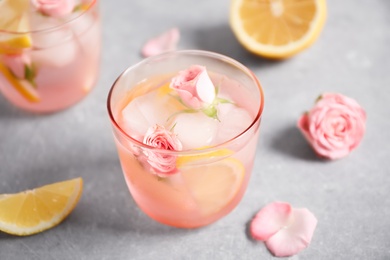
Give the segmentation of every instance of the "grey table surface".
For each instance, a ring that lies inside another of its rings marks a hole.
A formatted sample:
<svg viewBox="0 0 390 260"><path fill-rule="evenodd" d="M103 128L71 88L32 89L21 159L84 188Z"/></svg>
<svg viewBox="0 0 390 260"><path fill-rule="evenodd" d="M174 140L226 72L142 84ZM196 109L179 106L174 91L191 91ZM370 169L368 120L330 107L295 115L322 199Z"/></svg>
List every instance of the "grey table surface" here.
<svg viewBox="0 0 390 260"><path fill-rule="evenodd" d="M262 243L252 241L247 234L247 223L261 207L272 201L287 201L295 207L307 207L317 216L319 222L309 248L288 259L390 259L390 126L390 0L328 0L328 18L321 36L312 47L291 59L279 62L268 61L250 54L241 47L233 35L228 25L229 3L225 0L203 1L176 0L168 1L148 0L144 1L102 0L100 4L103 26L103 47L101 72L95 89L83 101L64 111L49 115L31 115L14 108L0 95L0 193L12 193L54 182L80 176L84 178L84 192L79 204L69 217L57 227L34 236L20 238L0 233L0 260L17 259L273 259ZM141 60L140 48L146 40L174 26L181 30L179 49L200 49L218 52L236 59L250 68L259 78L265 90L265 106L254 170L247 191L238 207L226 217L210 226L193 230L176 229L159 224L150 219L139 210L130 196L121 171L106 110L106 100L109 89L116 78L125 68ZM368 115L367 130L361 145L345 159L327 162L318 159L296 128L296 122L301 113L312 106L315 98L323 92L338 92L356 99L365 109Z"/></svg>

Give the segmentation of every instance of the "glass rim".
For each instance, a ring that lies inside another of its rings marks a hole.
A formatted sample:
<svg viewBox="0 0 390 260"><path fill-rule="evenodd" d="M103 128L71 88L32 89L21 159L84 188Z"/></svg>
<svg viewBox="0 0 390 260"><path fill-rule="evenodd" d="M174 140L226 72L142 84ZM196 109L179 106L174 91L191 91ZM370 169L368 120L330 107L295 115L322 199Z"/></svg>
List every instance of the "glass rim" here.
<svg viewBox="0 0 390 260"><path fill-rule="evenodd" d="M127 67L116 79L110 89L107 98L107 108L110 120L112 124L123 136L134 144L143 149L145 149L160 153L172 155L189 155L205 153L217 150L223 148L225 148L236 140L243 136L253 128L257 122L261 120L262 113L264 108L264 95L262 86L254 73L248 68L241 63L230 57L215 52L200 50L179 50L177 51L170 51L157 55L152 56L144 59L131 66ZM118 82L127 72L145 64L155 59L158 59L173 54L200 55L211 58L217 59L234 65L242 71L247 73L259 90L260 100L259 109L258 107L257 113L252 122L247 128L234 137L220 143L203 148L183 150L178 151L161 149L151 146L139 141L128 134L126 132L118 123L113 114L111 107L111 101L114 89Z"/></svg>
<svg viewBox="0 0 390 260"><path fill-rule="evenodd" d="M80 14L68 20L64 20L61 24L55 26L42 29L35 30L31 30L20 32L11 31L2 29L0 29L0 34L20 35L31 34L45 33L46 32L55 31L77 20L85 14L89 12L96 4L98 0L91 0L88 4L86 9L80 12Z"/></svg>

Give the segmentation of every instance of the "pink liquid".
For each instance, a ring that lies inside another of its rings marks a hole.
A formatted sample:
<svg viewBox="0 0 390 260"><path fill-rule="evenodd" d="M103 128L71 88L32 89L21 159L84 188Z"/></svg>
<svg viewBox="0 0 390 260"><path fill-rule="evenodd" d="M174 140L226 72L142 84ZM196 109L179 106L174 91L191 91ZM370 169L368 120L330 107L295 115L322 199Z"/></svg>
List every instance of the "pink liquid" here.
<svg viewBox="0 0 390 260"><path fill-rule="evenodd" d="M32 44L32 48L23 50L23 55L27 56L36 69L35 86L33 87L34 95L38 96L38 100L30 100L20 93L10 81L0 72L0 90L3 94L10 102L19 107L28 111L42 113L52 112L64 109L74 104L84 98L92 89L96 82L99 69L101 42L100 18L96 1L88 10L79 17L58 29L41 33L31 34ZM2 59L6 54L0 54L0 63L2 63ZM61 38L61 33L70 37Z"/></svg>
<svg viewBox="0 0 390 260"><path fill-rule="evenodd" d="M253 165L259 131L259 121L257 121L252 128L243 135L224 148L232 153L219 158L219 149L208 155L203 156L201 160L197 160L193 163L179 168L179 172L168 177L160 178L145 168L137 155L139 147L129 141L119 132L114 132L119 156L127 185L136 203L148 216L161 223L182 228L196 228L212 223L232 211L240 201L245 192L249 180ZM232 97L234 102L247 111L252 118L248 125L244 126L242 132L251 124L259 108L250 92L235 82L219 75L214 75L212 81L220 86L220 94ZM128 97L119 101L115 112L120 126L125 129L126 119L122 117L122 112L125 106L134 99ZM230 166L237 167L232 173L237 179L231 180L231 171ZM142 83L146 85L153 85L153 81ZM131 136L131 132L126 133Z"/></svg>

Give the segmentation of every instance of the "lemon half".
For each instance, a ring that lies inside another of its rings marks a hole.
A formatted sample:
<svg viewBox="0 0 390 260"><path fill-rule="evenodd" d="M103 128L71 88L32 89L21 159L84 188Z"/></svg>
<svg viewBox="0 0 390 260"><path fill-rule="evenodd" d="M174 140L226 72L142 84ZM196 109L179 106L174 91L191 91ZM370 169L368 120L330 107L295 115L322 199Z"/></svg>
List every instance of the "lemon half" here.
<svg viewBox="0 0 390 260"><path fill-rule="evenodd" d="M326 18L326 0L232 0L230 14L230 24L234 34L242 45L251 52L260 56L276 59L281 59L290 57L298 53L312 45L318 37L323 28Z"/></svg>

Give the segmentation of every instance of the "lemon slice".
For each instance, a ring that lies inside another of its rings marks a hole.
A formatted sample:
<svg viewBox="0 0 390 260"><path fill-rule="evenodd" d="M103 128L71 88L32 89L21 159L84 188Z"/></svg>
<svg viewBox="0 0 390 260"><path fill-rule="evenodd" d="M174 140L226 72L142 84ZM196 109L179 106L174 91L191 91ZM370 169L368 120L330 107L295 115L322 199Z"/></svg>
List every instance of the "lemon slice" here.
<svg viewBox="0 0 390 260"><path fill-rule="evenodd" d="M0 71L10 84L26 99L31 102L39 102L40 98L36 89L26 80L17 79L9 70L7 67L0 63Z"/></svg>
<svg viewBox="0 0 390 260"><path fill-rule="evenodd" d="M1 14L0 25L0 54L19 54L26 48L30 48L32 45L31 39L28 33L29 29L29 25L28 20L27 13L29 6L29 0L0 0L0 10Z"/></svg>
<svg viewBox="0 0 390 260"><path fill-rule="evenodd" d="M158 88L158 95L161 97L169 94L173 91L172 90L170 87L170 82L167 83Z"/></svg>
<svg viewBox="0 0 390 260"><path fill-rule="evenodd" d="M216 159L221 159L224 157L230 156L234 152L226 148L222 148L214 151L204 152L198 154L192 155L183 155L178 157L176 161L176 164L178 168L192 164L198 164L203 163L206 161L212 161ZM204 148L199 148L199 150L207 148L208 147L202 147Z"/></svg>
<svg viewBox="0 0 390 260"><path fill-rule="evenodd" d="M74 208L77 204L82 193L82 185L83 183L81 178L78 178L52 184L15 194L6 194L0 195L0 230L7 233L15 235L24 236L38 233L53 227L60 223Z"/></svg>
<svg viewBox="0 0 390 260"><path fill-rule="evenodd" d="M185 168L181 170L183 179L192 195L202 214L206 215L210 215L217 212L229 204L237 195L242 185L245 174L245 168L239 160L232 158L227 158L211 164L206 164L201 166Z"/></svg>
<svg viewBox="0 0 390 260"><path fill-rule="evenodd" d="M239 41L246 49L255 54L269 58L280 59L287 58L307 48L315 42L323 28L326 17L326 0L232 0L230 16L230 24L233 32Z"/></svg>

